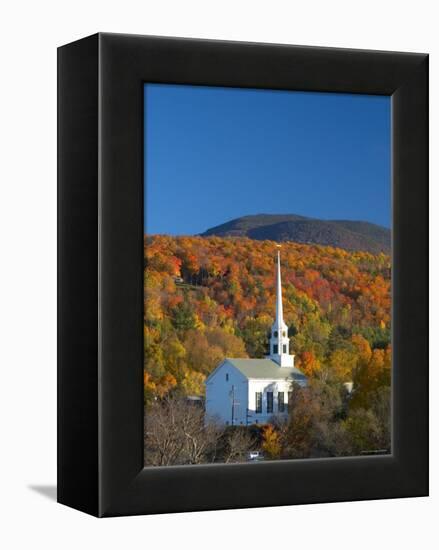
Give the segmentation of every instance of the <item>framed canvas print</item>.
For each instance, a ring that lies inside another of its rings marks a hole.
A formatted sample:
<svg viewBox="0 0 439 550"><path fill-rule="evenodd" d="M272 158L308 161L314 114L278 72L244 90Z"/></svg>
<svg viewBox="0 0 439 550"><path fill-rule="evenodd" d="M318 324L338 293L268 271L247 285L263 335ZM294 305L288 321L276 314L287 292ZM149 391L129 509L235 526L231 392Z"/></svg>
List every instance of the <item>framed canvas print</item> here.
<svg viewBox="0 0 439 550"><path fill-rule="evenodd" d="M58 290L58 501L99 517L428 495L428 55L120 35L101 33L58 48Z"/></svg>

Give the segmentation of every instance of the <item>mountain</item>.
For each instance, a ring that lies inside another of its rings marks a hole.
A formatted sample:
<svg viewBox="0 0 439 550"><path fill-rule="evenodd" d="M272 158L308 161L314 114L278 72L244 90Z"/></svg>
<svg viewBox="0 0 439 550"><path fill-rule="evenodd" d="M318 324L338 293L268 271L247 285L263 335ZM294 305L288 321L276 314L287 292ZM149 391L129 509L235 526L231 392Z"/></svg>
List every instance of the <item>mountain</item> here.
<svg viewBox="0 0 439 550"><path fill-rule="evenodd" d="M240 237L244 236L257 240L270 240L279 242L290 241L301 243L325 245L342 248L353 251L361 250L376 254L382 252L390 255L391 238L389 229L378 225L363 221L335 220L323 220L292 214L258 214L238 218L207 230L200 236Z"/></svg>

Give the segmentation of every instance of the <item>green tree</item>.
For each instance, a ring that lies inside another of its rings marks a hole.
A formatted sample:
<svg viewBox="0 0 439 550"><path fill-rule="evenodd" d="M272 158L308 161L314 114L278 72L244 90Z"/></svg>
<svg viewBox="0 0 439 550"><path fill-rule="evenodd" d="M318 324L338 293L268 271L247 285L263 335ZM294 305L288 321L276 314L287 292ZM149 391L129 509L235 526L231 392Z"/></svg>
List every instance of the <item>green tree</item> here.
<svg viewBox="0 0 439 550"><path fill-rule="evenodd" d="M253 358L262 358L268 353L270 328L273 321L269 316L262 315L255 318L251 317L245 319L242 330L242 334L248 355Z"/></svg>
<svg viewBox="0 0 439 550"><path fill-rule="evenodd" d="M172 321L173 325L177 331L184 332L196 328L196 317L192 306L188 298L187 293L185 293L184 301L180 303L174 308L172 317Z"/></svg>

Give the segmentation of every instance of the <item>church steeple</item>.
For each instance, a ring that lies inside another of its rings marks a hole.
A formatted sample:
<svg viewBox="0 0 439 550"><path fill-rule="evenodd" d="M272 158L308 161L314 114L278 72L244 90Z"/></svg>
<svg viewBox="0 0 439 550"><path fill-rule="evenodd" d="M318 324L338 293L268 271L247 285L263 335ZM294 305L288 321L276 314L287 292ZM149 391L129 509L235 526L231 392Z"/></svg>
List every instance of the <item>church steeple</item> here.
<svg viewBox="0 0 439 550"><path fill-rule="evenodd" d="M282 287L281 278L280 255L280 250L278 250L277 255L276 278L276 317L271 329L270 350L269 358L276 362L282 367L294 367L294 355L289 355L289 345L288 328L283 319Z"/></svg>
<svg viewBox="0 0 439 550"><path fill-rule="evenodd" d="M284 324L283 317L282 291L281 277L280 262L280 251L278 248L277 257L277 268L276 291L276 322L279 327Z"/></svg>

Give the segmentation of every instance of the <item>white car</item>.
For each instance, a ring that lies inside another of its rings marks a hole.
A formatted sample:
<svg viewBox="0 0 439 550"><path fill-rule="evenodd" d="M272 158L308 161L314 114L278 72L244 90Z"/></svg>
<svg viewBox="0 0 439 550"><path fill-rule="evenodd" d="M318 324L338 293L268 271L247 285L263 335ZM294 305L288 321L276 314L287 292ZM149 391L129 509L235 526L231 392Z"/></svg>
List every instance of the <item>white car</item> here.
<svg viewBox="0 0 439 550"><path fill-rule="evenodd" d="M261 451L250 451L248 454L248 460L251 461L257 461L262 460L264 459L263 454Z"/></svg>

